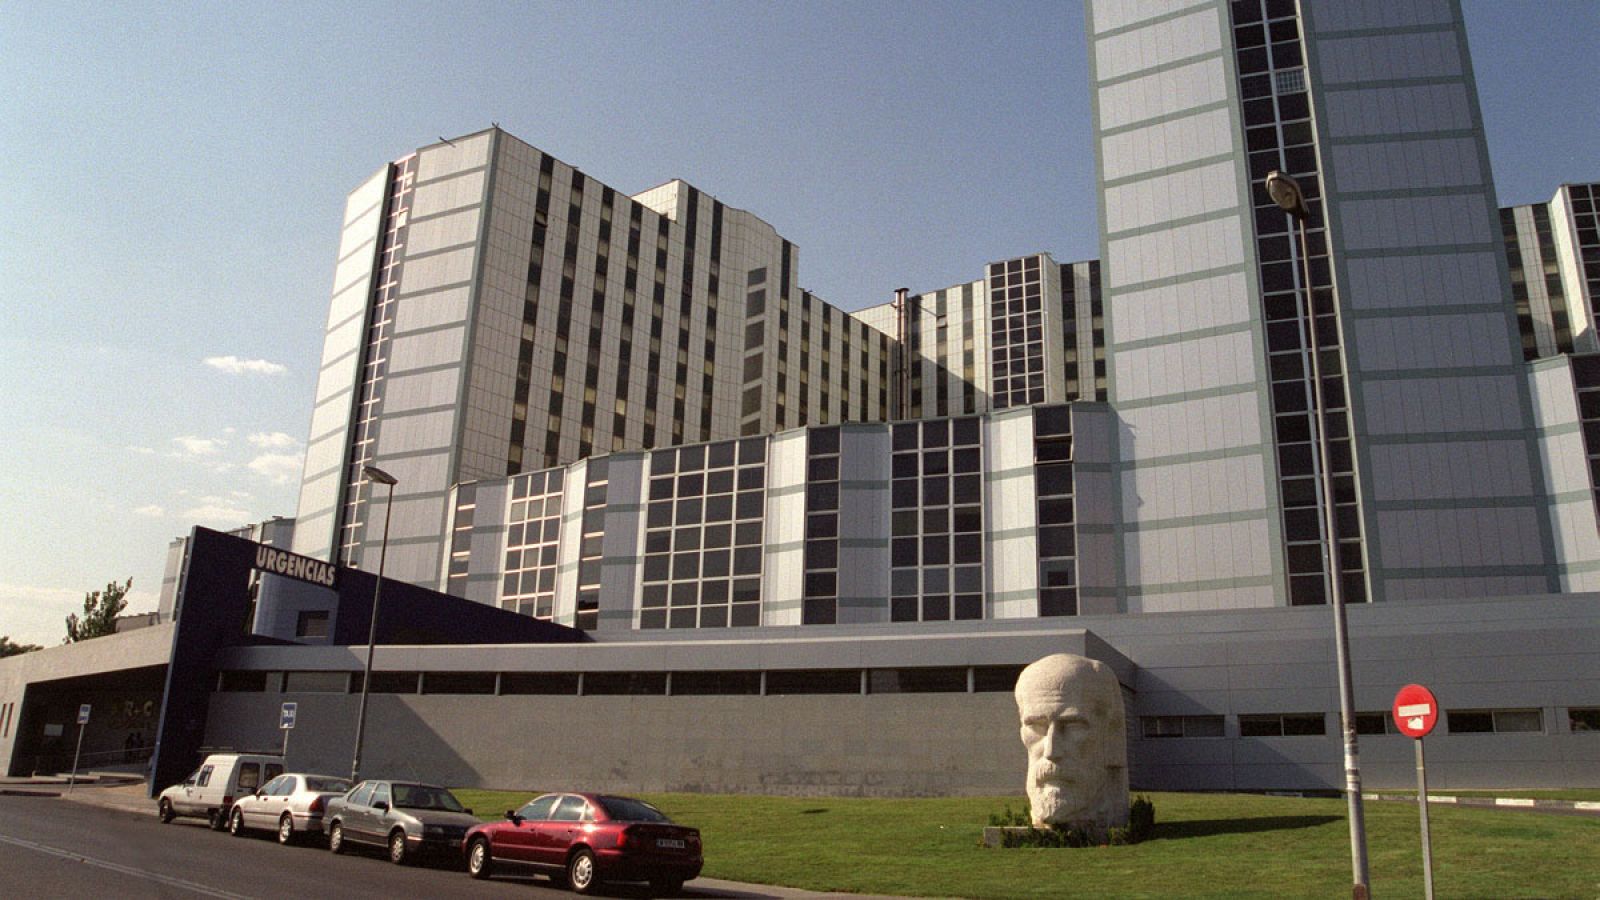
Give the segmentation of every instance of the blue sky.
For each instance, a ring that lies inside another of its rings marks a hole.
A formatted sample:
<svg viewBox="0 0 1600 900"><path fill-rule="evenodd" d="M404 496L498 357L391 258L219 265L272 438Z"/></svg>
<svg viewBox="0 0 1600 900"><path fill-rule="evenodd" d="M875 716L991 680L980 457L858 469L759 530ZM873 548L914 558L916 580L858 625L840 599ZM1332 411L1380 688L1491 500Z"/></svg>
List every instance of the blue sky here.
<svg viewBox="0 0 1600 900"><path fill-rule="evenodd" d="M293 511L344 195L383 163L437 139L494 123L626 193L678 176L765 219L800 246L801 285L848 309L888 300L895 287L929 290L977 277L985 261L1047 249L1064 262L1098 255L1082 7L1075 3L611 3L75 4L22 0L0 5L0 483L0 634L47 645L61 641L63 617L109 579L135 578L133 611L154 607L167 544L194 524L225 528ZM1600 4L1589 0L1467 0L1465 10L1501 204L1543 201L1560 182L1600 180L1600 103L1592 49L1600 43Z"/></svg>

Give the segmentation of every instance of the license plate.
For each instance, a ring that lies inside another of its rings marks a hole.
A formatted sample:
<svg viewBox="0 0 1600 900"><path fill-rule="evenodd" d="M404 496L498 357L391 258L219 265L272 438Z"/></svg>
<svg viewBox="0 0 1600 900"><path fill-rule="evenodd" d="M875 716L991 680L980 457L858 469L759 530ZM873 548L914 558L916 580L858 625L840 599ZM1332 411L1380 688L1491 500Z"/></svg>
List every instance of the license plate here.
<svg viewBox="0 0 1600 900"><path fill-rule="evenodd" d="M685 849L685 841L681 839L656 839L656 845L658 848L681 849Z"/></svg>

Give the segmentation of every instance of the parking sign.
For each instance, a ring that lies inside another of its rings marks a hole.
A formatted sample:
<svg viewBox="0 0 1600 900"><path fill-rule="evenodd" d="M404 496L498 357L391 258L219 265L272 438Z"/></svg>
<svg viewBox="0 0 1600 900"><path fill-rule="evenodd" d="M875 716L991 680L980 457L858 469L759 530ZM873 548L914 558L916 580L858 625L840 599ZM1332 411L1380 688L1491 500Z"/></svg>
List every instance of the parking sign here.
<svg viewBox="0 0 1600 900"><path fill-rule="evenodd" d="M91 711L91 704L83 704L79 707L77 723L81 725L89 723Z"/></svg>
<svg viewBox="0 0 1600 900"><path fill-rule="evenodd" d="M297 703L293 702L283 702L280 717L280 728L284 730L294 729L297 712Z"/></svg>

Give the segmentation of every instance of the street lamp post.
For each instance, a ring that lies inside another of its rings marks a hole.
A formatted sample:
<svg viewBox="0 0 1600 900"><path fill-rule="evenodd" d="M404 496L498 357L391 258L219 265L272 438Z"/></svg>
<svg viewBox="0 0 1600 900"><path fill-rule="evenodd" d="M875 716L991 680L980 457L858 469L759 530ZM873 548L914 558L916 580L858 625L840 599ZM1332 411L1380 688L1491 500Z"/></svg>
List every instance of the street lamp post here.
<svg viewBox="0 0 1600 900"><path fill-rule="evenodd" d="M1369 895L1369 877L1358 759L1358 742L1353 705L1353 687L1337 533L1328 439L1325 418L1325 403L1314 295L1312 287L1307 225L1310 214L1302 189L1291 176L1274 170L1266 177L1266 188L1271 199L1297 222L1299 231L1305 299L1305 319L1309 341L1314 389L1315 414L1312 418L1317 437L1317 466L1322 503L1324 538L1322 546L1334 618L1345 784L1350 832L1353 875L1353 897L1362 900Z"/></svg>
<svg viewBox="0 0 1600 900"><path fill-rule="evenodd" d="M386 485L388 489L384 526L380 554L380 563L375 584L369 628L369 633L351 770L351 783L358 781L362 756L365 726L373 664L374 649L381 596L381 588L386 555L390 516L392 510L393 492L397 479L383 470L370 464L363 467L363 475L371 482Z"/></svg>

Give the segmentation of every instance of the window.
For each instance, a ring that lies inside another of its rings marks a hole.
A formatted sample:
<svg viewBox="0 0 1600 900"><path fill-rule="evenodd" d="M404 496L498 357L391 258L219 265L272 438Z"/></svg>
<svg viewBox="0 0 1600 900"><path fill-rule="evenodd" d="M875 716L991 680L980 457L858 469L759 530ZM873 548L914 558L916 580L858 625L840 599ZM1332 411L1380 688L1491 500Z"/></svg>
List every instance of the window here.
<svg viewBox="0 0 1600 900"><path fill-rule="evenodd" d="M1243 737L1288 736L1311 736L1324 735L1326 731L1326 716L1321 713L1306 713L1302 714L1239 715L1240 735Z"/></svg>
<svg viewBox="0 0 1600 900"><path fill-rule="evenodd" d="M869 693L877 694L900 693L933 693L966 692L968 687L968 677L966 668L906 668L902 669L869 669L868 685Z"/></svg>
<svg viewBox="0 0 1600 900"><path fill-rule="evenodd" d="M507 672L500 675L501 695L574 695L578 693L579 674L572 672L556 672L552 673L532 672Z"/></svg>
<svg viewBox="0 0 1600 900"><path fill-rule="evenodd" d="M1453 734L1482 733L1539 733L1543 732L1542 709L1496 709L1492 710L1446 710L1447 732Z"/></svg>
<svg viewBox="0 0 1600 900"><path fill-rule="evenodd" d="M261 783L261 771L260 764L251 762L240 763L237 784L238 789L241 794L254 793Z"/></svg>
<svg viewBox="0 0 1600 900"><path fill-rule="evenodd" d="M973 668L973 691L978 692L1012 692L1023 667L1019 665L1011 666L978 666Z"/></svg>
<svg viewBox="0 0 1600 900"><path fill-rule="evenodd" d="M214 767L210 765L205 765L199 772L195 782L196 786L203 787L208 786Z"/></svg>
<svg viewBox="0 0 1600 900"><path fill-rule="evenodd" d="M329 613L325 611L299 611L297 619L296 636L303 638L328 638Z"/></svg>
<svg viewBox="0 0 1600 900"><path fill-rule="evenodd" d="M583 798L571 795L563 796L551 817L551 821L584 821L587 810L587 803Z"/></svg>
<svg viewBox="0 0 1600 900"><path fill-rule="evenodd" d="M1355 715L1357 734L1364 735L1399 734L1398 727L1394 722L1392 715L1386 712L1373 712L1369 713L1359 713Z"/></svg>
<svg viewBox="0 0 1600 900"><path fill-rule="evenodd" d="M756 695L761 693L760 673L753 671L722 671L718 672L675 672L671 674L670 691L672 695Z"/></svg>
<svg viewBox="0 0 1600 900"><path fill-rule="evenodd" d="M660 695L666 693L666 672L619 672L609 673L598 672L585 674L583 681L583 695Z"/></svg>
<svg viewBox="0 0 1600 900"><path fill-rule="evenodd" d="M860 669L840 669L836 670L793 670L768 672L766 677L767 693L771 695L800 694L859 694L861 689Z"/></svg>
<svg viewBox="0 0 1600 900"><path fill-rule="evenodd" d="M1142 735L1145 739L1224 737L1223 717L1219 715L1201 715L1199 716L1147 716L1141 718Z"/></svg>
<svg viewBox="0 0 1600 900"><path fill-rule="evenodd" d="M1572 732L1600 732L1600 707L1595 708L1568 708L1568 715L1569 727Z"/></svg>
<svg viewBox="0 0 1600 900"><path fill-rule="evenodd" d="M495 690L495 674L491 672L429 672L424 674L422 692L428 694L493 694Z"/></svg>
<svg viewBox="0 0 1600 900"><path fill-rule="evenodd" d="M325 693L346 693L349 687L350 673L346 672L311 671L292 671L285 674L284 692Z"/></svg>
<svg viewBox="0 0 1600 900"><path fill-rule="evenodd" d="M223 692L266 692L269 673L264 671L225 671L220 674L219 685L219 690Z"/></svg>
<svg viewBox="0 0 1600 900"><path fill-rule="evenodd" d="M557 803L561 799L559 795L548 795L538 798L526 804L517 811L517 815L527 820L540 821L548 819Z"/></svg>

